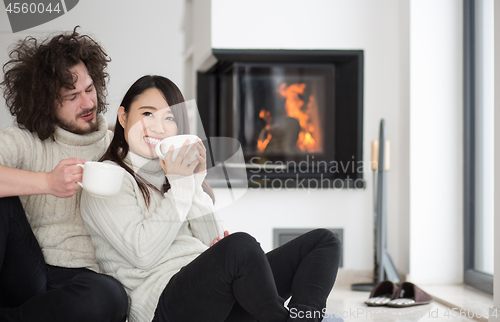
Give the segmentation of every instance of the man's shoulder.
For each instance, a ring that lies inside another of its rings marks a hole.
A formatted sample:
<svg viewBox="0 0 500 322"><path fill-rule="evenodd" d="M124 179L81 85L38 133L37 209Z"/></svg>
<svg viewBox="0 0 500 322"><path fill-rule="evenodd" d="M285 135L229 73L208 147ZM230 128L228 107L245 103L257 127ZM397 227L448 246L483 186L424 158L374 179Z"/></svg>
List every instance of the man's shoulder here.
<svg viewBox="0 0 500 322"><path fill-rule="evenodd" d="M37 134L33 133L26 129L22 128L15 124L14 125L6 127L0 130L0 140L6 139L8 137L16 141L22 140L37 141L41 141L37 135Z"/></svg>
<svg viewBox="0 0 500 322"><path fill-rule="evenodd" d="M6 133L23 133L32 134L29 130L22 128L16 124L13 124L13 125L5 127L2 129L0 131L1 134Z"/></svg>
<svg viewBox="0 0 500 322"><path fill-rule="evenodd" d="M14 168L29 169L31 160L30 156L42 146L41 142L37 135L25 129L23 129L16 125L15 125L0 129L0 164Z"/></svg>

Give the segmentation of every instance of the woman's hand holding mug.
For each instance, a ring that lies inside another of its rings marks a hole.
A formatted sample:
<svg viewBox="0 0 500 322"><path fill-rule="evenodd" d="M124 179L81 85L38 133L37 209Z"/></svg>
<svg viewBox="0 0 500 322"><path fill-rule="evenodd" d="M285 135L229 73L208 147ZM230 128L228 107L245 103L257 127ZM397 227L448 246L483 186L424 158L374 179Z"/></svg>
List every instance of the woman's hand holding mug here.
<svg viewBox="0 0 500 322"><path fill-rule="evenodd" d="M196 158L199 160L199 164L197 166L194 170L194 173L206 173L207 168L206 165L206 149L202 141L198 137L197 142L197 146L199 153L200 154L196 154Z"/></svg>
<svg viewBox="0 0 500 322"><path fill-rule="evenodd" d="M170 174L186 176L190 176L194 173L204 173L206 170L206 149L199 137L195 135L186 134L184 135L177 135L166 138L156 145L155 150L160 160L159 161L165 173Z"/></svg>
<svg viewBox="0 0 500 322"><path fill-rule="evenodd" d="M174 151L174 147L172 144L169 148L168 151L163 160L160 157L160 163L163 169L166 174L171 174L175 175L188 176L192 175L195 169L199 165L200 161L197 157L193 162L189 163L189 162L194 153L198 150L198 144L193 144L190 148L190 141L186 140L174 160L172 158Z"/></svg>

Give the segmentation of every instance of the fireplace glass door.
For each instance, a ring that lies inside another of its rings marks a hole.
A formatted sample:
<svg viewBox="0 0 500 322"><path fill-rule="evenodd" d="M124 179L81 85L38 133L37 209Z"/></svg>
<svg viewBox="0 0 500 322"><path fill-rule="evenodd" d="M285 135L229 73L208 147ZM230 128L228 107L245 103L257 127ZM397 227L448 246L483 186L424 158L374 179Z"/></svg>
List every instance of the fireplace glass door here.
<svg viewBox="0 0 500 322"><path fill-rule="evenodd" d="M218 75L220 104L219 123L222 136L237 138L241 144L248 165L272 166L276 164L283 166L292 162L308 161L301 163L307 168L313 159L328 161L334 160L335 106L335 65L319 65L311 66L268 64L250 64L234 63Z"/></svg>
<svg viewBox="0 0 500 322"><path fill-rule="evenodd" d="M197 100L201 120L210 142L215 138L231 138L233 143L238 142L237 147L217 144L217 149L212 149L210 157L213 164L224 164L225 171L244 167L248 177L249 186L260 187L278 187L283 184L289 187L301 187L304 181L310 187L318 183L322 187L353 187L353 179L358 181L354 185L361 185L363 176L363 153L363 51L345 50L255 50L213 49L212 53L217 62L207 70L197 72ZM244 161L237 163L224 161L236 150L241 150Z"/></svg>

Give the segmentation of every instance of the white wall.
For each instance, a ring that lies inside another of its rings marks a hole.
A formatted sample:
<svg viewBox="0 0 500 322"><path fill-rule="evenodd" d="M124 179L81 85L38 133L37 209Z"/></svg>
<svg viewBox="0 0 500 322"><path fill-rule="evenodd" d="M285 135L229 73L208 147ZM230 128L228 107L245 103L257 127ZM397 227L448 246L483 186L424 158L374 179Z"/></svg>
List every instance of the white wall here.
<svg viewBox="0 0 500 322"><path fill-rule="evenodd" d="M13 34L11 30L5 10L0 9L0 64L3 65L8 59L8 48L15 42L28 36L44 37L51 33L71 30L77 25L81 26L80 33L88 34L102 44L112 60L108 68L110 76L108 101L109 105L106 117L110 123L114 123L116 119L116 111L128 87L139 77L146 74L159 74L168 77L183 89L183 40L182 24L184 5L184 0L174 0L164 1L146 0L139 2L130 0L114 1L86 0L78 3L71 11L56 19L39 26ZM0 99L0 129L12 123L6 108L4 100Z"/></svg>
<svg viewBox="0 0 500 322"><path fill-rule="evenodd" d="M462 1L369 0L341 1L312 0L305 5L303 1L246 1L212 0L211 39L212 48L243 49L363 49L365 54L364 137L364 159L368 161L370 153L370 141L377 138L379 119L385 117L392 146L391 169L388 178L388 249L398 269L410 273L413 281L429 283L458 283L463 279L462 138L462 28ZM373 240L372 229L372 175L366 173L367 187L366 191L326 190L311 191L303 190L280 191L252 190L240 201L221 213L229 228L249 231L259 239L266 250L271 248L272 228L325 226L345 228L345 268L371 269Z"/></svg>
<svg viewBox="0 0 500 322"><path fill-rule="evenodd" d="M371 140L378 139L379 119L385 118L387 126L387 135L392 147L391 170L388 176L388 243L389 251L399 270L408 271L407 257L408 234L400 235L401 223L406 222L408 204L400 201L400 195L408 192L407 179L400 179L401 152L407 144L407 135L401 135L400 116L401 90L400 77L400 0L357 0L353 1L331 0L294 1L284 0L268 1L262 0L246 1L212 0L212 48L287 49L363 49L365 54L364 91L364 160L369 161ZM221 213L230 229L249 231L255 235L266 251L272 248L272 228L321 227L344 228L344 264L347 269L373 269L373 230L372 173L366 173L367 189L358 191L346 190L324 190L310 191L297 189L285 191L250 190L244 198Z"/></svg>
<svg viewBox="0 0 500 322"><path fill-rule="evenodd" d="M163 74L183 88L184 68L190 69L191 80L196 69L211 62L207 55L211 48L330 49L361 49L365 51L364 144L364 160L369 161L371 140L378 138L379 118L385 118L392 152L388 189L388 248L398 269L404 272L411 271L412 278L423 281L440 278L439 282L457 281L462 272L462 252L461 133L462 94L461 89L461 11L462 1L368 0L333 0L289 1L281 0L269 1L191 0L194 21L184 21L185 32L191 32L194 46L183 46L183 1L143 1L140 6L130 0L120 1L121 7L116 9L113 2L85 0L63 17L23 32L12 34L4 11L0 9L0 64L7 62L7 49L15 40L30 35L44 35L48 32L71 29L78 24L82 26L81 32L90 34L104 46L113 60L109 67L110 76L108 120L114 122L116 109L125 91L134 80L146 73ZM371 269L373 256L372 189L372 175L366 173L367 189L363 191L333 190L309 191L305 190L277 191L250 190L245 197L221 213L228 229L232 231L244 230L254 234L267 251L272 247L272 228L319 227L344 228L345 247L344 264L346 268ZM429 148L417 148L424 140L439 147L432 151L443 179L439 181L423 175L419 165L424 164L430 172L435 171L423 157ZM10 123L3 100L0 100L0 129ZM440 47L437 58L427 58L429 45ZM436 88L445 85L445 91L435 91L425 82L430 79ZM438 263L430 268L427 264L430 258ZM186 91L193 97L194 83ZM421 119L424 112L433 116L429 119ZM439 238L444 231L446 238Z"/></svg>
<svg viewBox="0 0 500 322"><path fill-rule="evenodd" d="M430 0L411 0L410 5L410 271L412 282L426 284L459 283L463 281L463 90L463 1L449 0L436 1Z"/></svg>
<svg viewBox="0 0 500 322"><path fill-rule="evenodd" d="M410 196L409 184L410 176L410 138L410 69L410 0L400 0L399 17L399 83L400 87L399 96L399 138L401 143L399 146L399 154L400 158L399 165L398 180L397 184L400 188L398 199L398 205L399 225L395 227L399 245L399 269L405 272L409 272L409 243L410 229L409 225L410 203L409 204Z"/></svg>

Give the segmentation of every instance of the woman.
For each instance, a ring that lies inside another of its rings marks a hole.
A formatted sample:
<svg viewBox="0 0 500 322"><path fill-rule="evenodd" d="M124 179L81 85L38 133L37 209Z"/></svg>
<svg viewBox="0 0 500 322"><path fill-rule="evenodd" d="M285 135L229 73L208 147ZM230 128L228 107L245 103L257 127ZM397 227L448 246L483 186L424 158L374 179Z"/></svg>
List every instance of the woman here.
<svg viewBox="0 0 500 322"><path fill-rule="evenodd" d="M206 173L206 152L201 142L190 148L184 146L173 162L171 149L163 160L158 160L153 148L159 140L173 135L189 133L187 114L182 94L175 84L162 76L144 76L135 82L127 92L119 108L114 137L102 160L109 160L125 168L126 174L121 191L117 196L103 199L82 193L81 210L96 249L96 255L103 270L118 279L125 287L131 299L129 322L167 321L171 322L200 321L320 321L327 299L335 280L340 258L340 242L330 231L321 229L305 234L265 255L254 238L245 233L228 234L223 229L213 213L213 193L204 180ZM192 164L186 162L196 149L200 152ZM291 296L287 310L283 301ZM315 318L305 319L306 314Z"/></svg>

